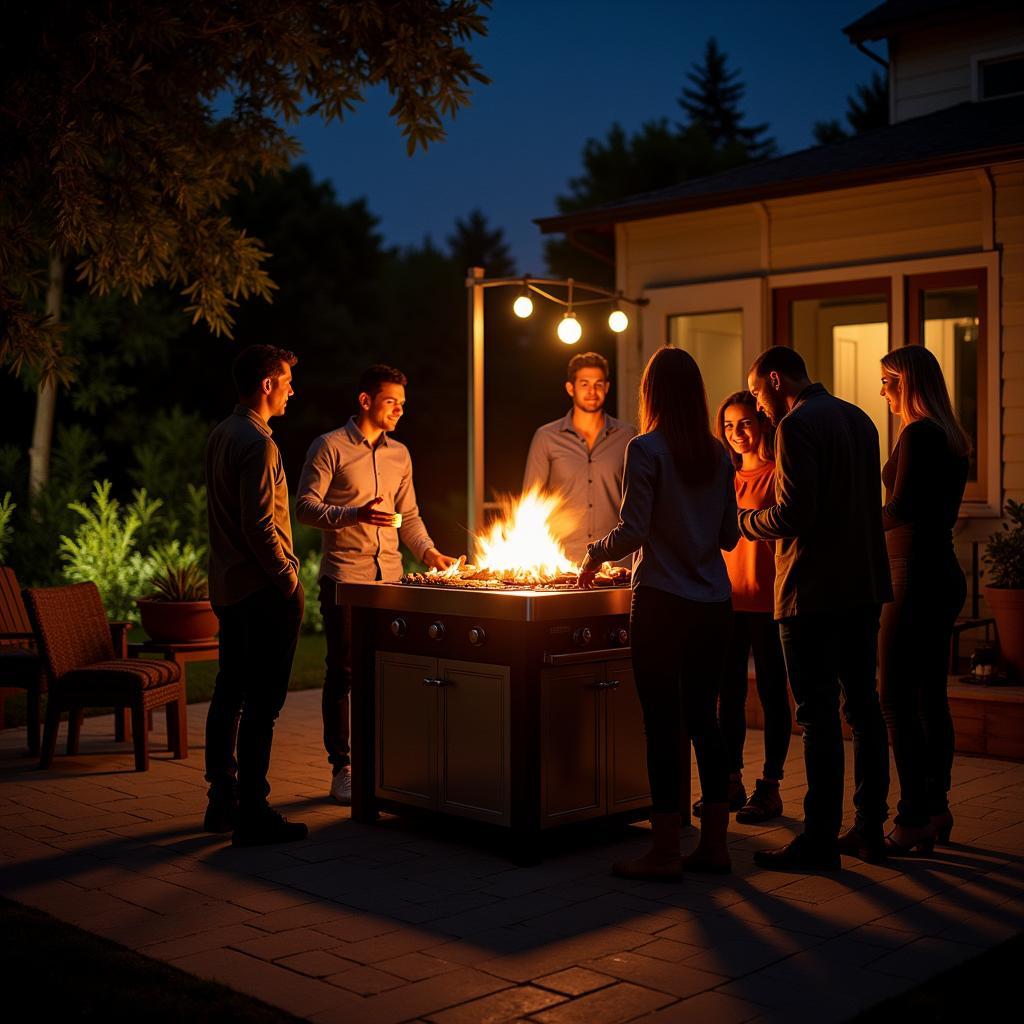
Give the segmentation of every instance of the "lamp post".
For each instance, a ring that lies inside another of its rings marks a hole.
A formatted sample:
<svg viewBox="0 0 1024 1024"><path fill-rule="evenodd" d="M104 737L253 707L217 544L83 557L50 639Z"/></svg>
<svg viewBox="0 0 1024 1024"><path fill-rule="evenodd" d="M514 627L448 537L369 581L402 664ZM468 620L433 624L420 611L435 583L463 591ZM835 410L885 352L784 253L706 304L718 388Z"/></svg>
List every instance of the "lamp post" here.
<svg viewBox="0 0 1024 1024"><path fill-rule="evenodd" d="M558 339L567 346L578 343L582 336L582 329L574 311L578 307L610 303L609 328L618 334L626 330L629 324L628 316L621 308L621 304L646 305L649 299L630 298L618 292L569 279L546 279L527 277L486 279L484 267L469 267L466 280L468 315L468 382L467 525L471 538L482 532L485 507L484 470L484 290L499 287L520 289L512 309L515 315L525 319L533 313L533 294L566 309L557 329ZM565 289L565 299L553 294L550 289ZM597 297L579 299L580 292Z"/></svg>

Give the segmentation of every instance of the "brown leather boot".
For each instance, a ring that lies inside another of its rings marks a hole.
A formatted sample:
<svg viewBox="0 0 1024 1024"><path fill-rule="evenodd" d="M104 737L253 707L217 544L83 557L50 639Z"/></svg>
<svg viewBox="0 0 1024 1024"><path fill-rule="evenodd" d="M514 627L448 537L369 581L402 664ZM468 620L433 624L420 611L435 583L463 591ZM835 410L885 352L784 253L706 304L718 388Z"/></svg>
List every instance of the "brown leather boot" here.
<svg viewBox="0 0 1024 1024"><path fill-rule="evenodd" d="M731 860L727 843L727 829L730 811L728 802L708 802L704 804L699 841L695 849L689 854L681 858L682 872L695 872L719 874L731 874Z"/></svg>
<svg viewBox="0 0 1024 1024"><path fill-rule="evenodd" d="M681 824L681 818L678 812L652 814L651 818L653 843L651 849L643 856L634 860L617 862L612 865L612 873L619 877L635 879L664 881L680 879L682 873L680 857L679 837Z"/></svg>

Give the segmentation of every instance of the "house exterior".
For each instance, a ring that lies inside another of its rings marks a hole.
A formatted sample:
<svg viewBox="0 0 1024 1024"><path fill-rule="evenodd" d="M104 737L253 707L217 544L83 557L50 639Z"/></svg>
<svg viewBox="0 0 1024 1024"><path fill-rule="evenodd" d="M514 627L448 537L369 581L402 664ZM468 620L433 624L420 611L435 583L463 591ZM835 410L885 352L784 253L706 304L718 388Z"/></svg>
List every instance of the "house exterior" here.
<svg viewBox="0 0 1024 1024"><path fill-rule="evenodd" d="M758 352L774 343L794 346L805 357L812 377L867 411L879 428L883 459L895 441L896 429L879 394L878 360L889 348L926 343L943 365L957 412L974 439L971 475L956 534L960 556L969 572L973 544L992 533L1007 498L1024 499L1024 19L1017 4L976 0L887 0L844 30L851 41L876 59L888 47L890 126L877 131L585 211L538 220L544 232L614 233L617 288L650 300L618 342L619 414L631 416L642 367L657 346L676 344L694 353L704 372L712 412L727 393L745 386L747 369Z"/></svg>

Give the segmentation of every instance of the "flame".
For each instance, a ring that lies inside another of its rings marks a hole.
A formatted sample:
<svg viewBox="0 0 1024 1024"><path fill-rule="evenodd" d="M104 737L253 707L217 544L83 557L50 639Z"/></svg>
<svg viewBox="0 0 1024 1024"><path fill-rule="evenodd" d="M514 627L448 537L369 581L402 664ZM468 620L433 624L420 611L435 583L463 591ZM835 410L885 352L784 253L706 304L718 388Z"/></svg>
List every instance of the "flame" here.
<svg viewBox="0 0 1024 1024"><path fill-rule="evenodd" d="M560 496L543 493L539 487L533 487L507 508L503 517L494 523L486 534L477 538L476 567L524 582L539 582L559 574L578 572L578 566L569 560L552 530L552 522L556 517L562 503Z"/></svg>

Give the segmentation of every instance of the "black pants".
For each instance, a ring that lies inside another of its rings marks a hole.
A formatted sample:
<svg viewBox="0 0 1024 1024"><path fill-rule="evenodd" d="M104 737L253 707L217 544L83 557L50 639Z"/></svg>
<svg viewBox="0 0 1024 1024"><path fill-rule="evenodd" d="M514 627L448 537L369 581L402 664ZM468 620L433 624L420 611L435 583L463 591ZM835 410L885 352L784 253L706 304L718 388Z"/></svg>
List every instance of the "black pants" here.
<svg viewBox="0 0 1024 1024"><path fill-rule="evenodd" d="M953 624L966 598L966 584L962 571L952 559L926 565L903 558L891 558L890 565L895 599L883 608L879 644L879 683L882 708L888 728L901 789L896 823L912 827L927 824L931 816L947 811L955 744L954 728L947 695L947 676Z"/></svg>
<svg viewBox="0 0 1024 1024"><path fill-rule="evenodd" d="M219 643L219 667L206 724L206 779L210 786L210 799L225 798L237 788L241 818L257 815L266 806L270 788L267 780L275 722L284 704L304 606L302 586L289 599L271 585L230 606L213 606L220 624ZM234 755L237 737L237 762Z"/></svg>
<svg viewBox="0 0 1024 1024"><path fill-rule="evenodd" d="M765 760L763 770L764 779L782 780L792 732L792 721L785 664L777 624L769 612L734 612L733 629L719 701L719 721L726 749L730 772L738 774L742 771L746 726L745 708L748 688L748 656L753 649L758 694L764 713Z"/></svg>
<svg viewBox="0 0 1024 1024"><path fill-rule="evenodd" d="M880 608L876 605L831 613L809 614L780 621L780 633L790 682L797 705L797 722L802 726L807 784L805 800L805 834L813 841L827 846L835 843L842 821L844 774L844 748L839 716L840 693L843 699L843 713L853 732L856 827L869 834L880 830L888 814L887 801L889 778L887 737L879 703L875 677Z"/></svg>
<svg viewBox="0 0 1024 1024"><path fill-rule="evenodd" d="M335 772L351 764L350 731L350 706L352 682L351 657L351 607L336 602L336 582L324 576L320 581L320 606L323 617L327 648L325 663L326 667L322 698L323 739L329 762Z"/></svg>
<svg viewBox="0 0 1024 1024"><path fill-rule="evenodd" d="M650 587L639 587L633 592L631 612L631 639L633 670L644 717L648 770L654 812L659 813L678 811L690 795L680 793L682 759L690 754L682 739L688 732L695 749L703 799L709 803L727 801L728 771L725 749L716 713L724 659L731 632L731 602L711 603L694 602Z"/></svg>

